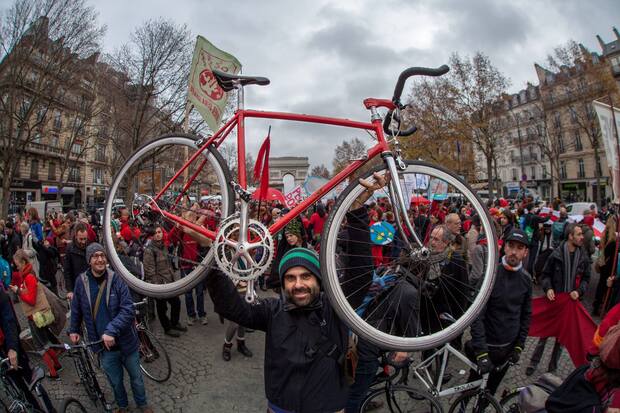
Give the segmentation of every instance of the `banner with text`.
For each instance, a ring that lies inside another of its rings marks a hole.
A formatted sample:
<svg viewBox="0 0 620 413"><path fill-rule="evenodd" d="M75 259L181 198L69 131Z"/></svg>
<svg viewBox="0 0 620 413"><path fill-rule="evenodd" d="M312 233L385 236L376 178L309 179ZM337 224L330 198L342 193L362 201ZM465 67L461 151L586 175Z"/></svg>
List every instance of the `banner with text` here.
<svg viewBox="0 0 620 413"><path fill-rule="evenodd" d="M241 63L233 56L217 48L203 37L198 35L189 77L188 94L188 99L203 117L210 129L214 132L219 129L220 124L227 101L227 95L219 86L212 71L214 69L230 74L237 74L241 69Z"/></svg>
<svg viewBox="0 0 620 413"><path fill-rule="evenodd" d="M607 162L611 172L612 186L614 201L617 204L620 200L620 162L618 158L618 146L616 130L620 130L620 111L614 107L616 129L614 128L611 107L608 105L597 101L593 101L593 106L598 116Z"/></svg>

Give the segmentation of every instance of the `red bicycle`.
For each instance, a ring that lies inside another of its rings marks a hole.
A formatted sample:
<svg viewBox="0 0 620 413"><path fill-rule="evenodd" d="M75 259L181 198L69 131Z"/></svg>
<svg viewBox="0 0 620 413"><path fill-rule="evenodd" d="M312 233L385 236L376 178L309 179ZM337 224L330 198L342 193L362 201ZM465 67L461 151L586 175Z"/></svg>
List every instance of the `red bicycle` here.
<svg viewBox="0 0 620 413"><path fill-rule="evenodd" d="M104 239L113 266L132 288L146 295L161 298L178 295L189 290L202 281L214 263L231 278L248 282L247 301L255 299L254 281L270 267L274 254L273 235L348 178L349 183L336 202L322 231L320 261L324 288L336 312L358 335L384 348L412 350L435 347L457 336L473 321L485 304L492 287L497 259L495 230L485 207L469 186L451 171L424 162L402 160L399 138L415 133L415 126L401 131L401 113L407 107L400 100L407 79L414 75L440 76L449 71L447 65L436 69L414 67L406 69L399 76L392 99L365 98L364 105L370 112L370 122L300 114L244 109L244 86L267 85L269 80L263 77L232 75L212 70L223 92L237 92L237 107L235 114L214 135L198 139L194 136L183 134L166 135L146 143L131 155L118 171L110 188L104 213ZM350 128L366 132L375 142L362 159L351 160L348 166L274 223L266 227L250 213L252 193L247 190L245 141L246 121L253 119L299 122ZM481 219L481 229L488 237L488 249L475 282L437 276L446 254L432 254L424 243L431 226L414 225L415 206L409 199L425 199L422 195L432 196L431 211L448 196L462 205L469 204ZM169 251L181 268L182 278L169 284L150 284L133 276L118 257L112 225L113 199L124 198L133 212L134 227L145 227L157 221L167 225L172 241ZM371 235L382 229L364 226L365 235L354 239L348 213L360 207L366 188L356 180L361 168L375 158L378 162L376 167L360 176L374 183L373 172L391 177L388 185L375 192L370 202L378 200L392 210L394 231L384 231L378 239ZM238 173L234 177L218 148L236 133ZM190 195L201 194L205 188L222 198L216 205L201 207L185 204ZM456 322L448 326L434 325L429 321L446 309L445 300ZM417 295L403 297L402 290L393 285L404 282L412 284ZM397 320L410 311L417 312L410 326L398 326ZM442 290L444 304L439 305L432 290ZM189 253L191 244L199 243L198 254ZM385 271L399 275L386 283ZM374 257L380 249L383 256L379 261ZM388 110L383 119L380 110Z"/></svg>

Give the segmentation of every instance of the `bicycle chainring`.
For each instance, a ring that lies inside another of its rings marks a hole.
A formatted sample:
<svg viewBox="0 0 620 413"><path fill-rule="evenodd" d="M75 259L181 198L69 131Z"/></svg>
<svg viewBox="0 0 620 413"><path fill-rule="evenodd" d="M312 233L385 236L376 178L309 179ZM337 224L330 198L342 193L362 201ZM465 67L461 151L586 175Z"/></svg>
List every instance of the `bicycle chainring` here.
<svg viewBox="0 0 620 413"><path fill-rule="evenodd" d="M252 219L248 219L248 232L247 237L248 241L242 244L238 242L240 223L239 212L228 217L221 222L219 231L213 244L217 265L230 279L237 281L249 281L254 280L267 271L274 257L274 241L267 227L258 221Z"/></svg>

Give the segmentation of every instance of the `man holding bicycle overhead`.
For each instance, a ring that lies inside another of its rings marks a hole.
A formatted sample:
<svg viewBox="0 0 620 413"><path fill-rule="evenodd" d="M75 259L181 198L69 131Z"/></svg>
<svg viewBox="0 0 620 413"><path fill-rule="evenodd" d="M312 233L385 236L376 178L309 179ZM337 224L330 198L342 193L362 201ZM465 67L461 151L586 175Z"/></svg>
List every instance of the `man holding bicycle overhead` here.
<svg viewBox="0 0 620 413"><path fill-rule="evenodd" d="M126 412L128 408L128 397L123 383L124 369L128 372L135 402L142 412L153 412L147 403L143 378L140 367L137 332L134 325L134 316L133 301L127 285L112 269L107 267L107 258L103 247L97 243L92 243L86 249L86 258L89 268L76 279L71 308L71 322L69 332L71 341L76 345L80 340L81 326L84 321L88 336L88 341L92 342L103 340L104 349L100 352L101 363L113 390L118 408L117 412ZM101 345L92 349L100 351Z"/></svg>
<svg viewBox="0 0 620 413"><path fill-rule="evenodd" d="M344 364L348 341L348 330L336 315L321 288L321 274L318 254L312 250L300 247L292 249L285 254L279 264L279 274L282 286L281 298L267 298L250 305L242 298L229 278L218 270L207 276L206 283L217 313L225 318L242 326L266 332L264 373L265 391L268 402L268 413L312 413L343 412L347 399L348 387L344 372Z"/></svg>
<svg viewBox="0 0 620 413"><path fill-rule="evenodd" d="M490 297L483 311L471 326L471 340L465 344L465 352L469 358L476 361L479 371L470 373L470 381L480 378L480 374L490 373L487 387L491 394L495 393L508 369L508 362L517 363L525 344L531 320L531 297L532 293L531 276L523 268L523 262L527 258L529 245L527 234L519 229L513 229L504 240L504 249L505 253L497 270L497 277ZM495 371L494 366L504 366L500 369Z"/></svg>

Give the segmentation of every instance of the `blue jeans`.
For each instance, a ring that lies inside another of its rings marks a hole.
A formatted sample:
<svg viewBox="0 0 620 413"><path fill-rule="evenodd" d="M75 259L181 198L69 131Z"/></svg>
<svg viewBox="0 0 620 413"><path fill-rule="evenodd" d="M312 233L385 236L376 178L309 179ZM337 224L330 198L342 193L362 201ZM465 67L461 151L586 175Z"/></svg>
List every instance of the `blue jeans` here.
<svg viewBox="0 0 620 413"><path fill-rule="evenodd" d="M192 318L199 317L205 317L206 313L204 307L204 291L203 284L201 281L194 289L189 291L185 293L185 300L187 313L188 317ZM191 269L181 269L181 277L184 277L192 271ZM194 305L193 294L194 290L196 294L196 308Z"/></svg>
<svg viewBox="0 0 620 413"><path fill-rule="evenodd" d="M119 351L102 351L101 358L102 367L106 374L113 390L116 401L119 408L128 408L128 397L124 385L124 374L123 367L127 370L130 380L130 382L133 393L134 400L138 407L142 407L147 405L146 393L142 374L139 362L139 353L136 351L128 355L124 355Z"/></svg>

